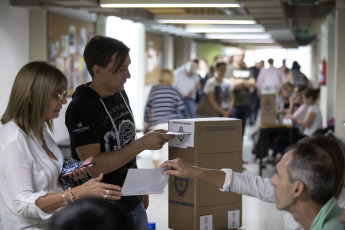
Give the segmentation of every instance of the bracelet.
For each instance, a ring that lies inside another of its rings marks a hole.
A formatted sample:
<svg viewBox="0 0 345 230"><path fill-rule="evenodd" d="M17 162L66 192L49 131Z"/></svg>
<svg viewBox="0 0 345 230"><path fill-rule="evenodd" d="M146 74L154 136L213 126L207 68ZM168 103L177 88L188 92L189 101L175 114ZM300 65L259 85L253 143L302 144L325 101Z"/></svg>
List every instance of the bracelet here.
<svg viewBox="0 0 345 230"><path fill-rule="evenodd" d="M65 193L65 191L62 191L62 196L64 201L64 205L67 205L68 204L67 199Z"/></svg>
<svg viewBox="0 0 345 230"><path fill-rule="evenodd" d="M68 187L70 197L71 203L74 202L74 197L72 193L71 187Z"/></svg>

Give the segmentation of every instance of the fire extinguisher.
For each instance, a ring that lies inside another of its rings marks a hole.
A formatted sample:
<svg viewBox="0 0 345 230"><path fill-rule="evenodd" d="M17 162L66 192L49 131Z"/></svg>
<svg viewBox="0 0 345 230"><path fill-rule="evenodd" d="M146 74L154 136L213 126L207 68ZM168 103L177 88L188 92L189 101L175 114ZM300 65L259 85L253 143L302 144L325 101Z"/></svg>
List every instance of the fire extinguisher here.
<svg viewBox="0 0 345 230"><path fill-rule="evenodd" d="M319 78L318 76L319 84L322 85L326 85L326 68L327 64L325 59L319 63Z"/></svg>

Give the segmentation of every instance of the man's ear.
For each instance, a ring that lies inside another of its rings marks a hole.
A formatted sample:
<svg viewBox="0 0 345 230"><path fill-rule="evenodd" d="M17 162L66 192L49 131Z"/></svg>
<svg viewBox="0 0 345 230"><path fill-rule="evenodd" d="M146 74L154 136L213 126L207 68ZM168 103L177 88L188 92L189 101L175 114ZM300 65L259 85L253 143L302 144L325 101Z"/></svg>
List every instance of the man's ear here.
<svg viewBox="0 0 345 230"><path fill-rule="evenodd" d="M102 71L101 67L97 65L93 65L92 70L94 74L94 76L98 76L101 75Z"/></svg>
<svg viewBox="0 0 345 230"><path fill-rule="evenodd" d="M299 181L295 181L293 184L293 193L294 197L297 197L295 198L302 196L303 194L306 190L306 188L303 182L298 180Z"/></svg>

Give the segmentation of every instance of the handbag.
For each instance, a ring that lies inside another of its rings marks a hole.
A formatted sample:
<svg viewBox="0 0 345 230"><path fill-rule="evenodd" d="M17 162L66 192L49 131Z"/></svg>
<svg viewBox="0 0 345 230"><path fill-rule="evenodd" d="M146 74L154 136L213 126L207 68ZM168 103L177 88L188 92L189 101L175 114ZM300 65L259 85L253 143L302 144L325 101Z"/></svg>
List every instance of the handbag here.
<svg viewBox="0 0 345 230"><path fill-rule="evenodd" d="M85 183L90 179L89 176L90 175L85 175L85 177L81 179L77 180L72 179L68 176L64 176L64 178L62 175L75 169L79 167L82 163L82 161L76 161L75 159L71 158L65 158L61 172L59 176L59 181L61 185L64 190L68 189L69 187L73 188Z"/></svg>
<svg viewBox="0 0 345 230"><path fill-rule="evenodd" d="M197 117L220 117L220 113L214 109L214 108L211 104L209 100L207 95L204 95L199 103L197 107L196 114Z"/></svg>

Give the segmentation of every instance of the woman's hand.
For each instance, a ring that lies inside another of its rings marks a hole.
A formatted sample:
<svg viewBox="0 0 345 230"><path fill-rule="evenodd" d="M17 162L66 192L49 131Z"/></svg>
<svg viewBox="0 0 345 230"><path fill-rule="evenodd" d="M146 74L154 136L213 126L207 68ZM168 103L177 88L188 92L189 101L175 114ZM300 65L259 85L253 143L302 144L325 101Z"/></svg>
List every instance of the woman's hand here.
<svg viewBox="0 0 345 230"><path fill-rule="evenodd" d="M90 179L89 181L82 185L76 187L71 190L73 190L73 194L77 200L85 197L90 196L98 197L111 200L119 200L123 194L121 192L121 187L119 186L100 182L103 178L103 174L101 173L98 177Z"/></svg>
<svg viewBox="0 0 345 230"><path fill-rule="evenodd" d="M68 176L76 181L82 179L87 176L88 172L87 169L95 165L92 163L93 159L93 157L89 157L81 163L81 165L77 168L63 175L64 176Z"/></svg>

